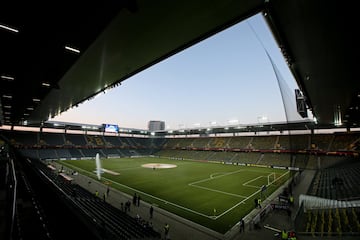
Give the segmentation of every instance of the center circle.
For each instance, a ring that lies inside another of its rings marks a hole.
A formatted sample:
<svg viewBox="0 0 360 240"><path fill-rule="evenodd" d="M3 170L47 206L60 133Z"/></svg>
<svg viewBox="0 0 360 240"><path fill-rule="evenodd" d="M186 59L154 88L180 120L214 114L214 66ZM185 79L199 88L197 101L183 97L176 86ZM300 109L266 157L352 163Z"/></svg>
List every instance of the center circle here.
<svg viewBox="0 0 360 240"><path fill-rule="evenodd" d="M170 164L156 163L150 163L146 164L140 165L145 168L159 169L163 169L174 168L178 166L174 164Z"/></svg>

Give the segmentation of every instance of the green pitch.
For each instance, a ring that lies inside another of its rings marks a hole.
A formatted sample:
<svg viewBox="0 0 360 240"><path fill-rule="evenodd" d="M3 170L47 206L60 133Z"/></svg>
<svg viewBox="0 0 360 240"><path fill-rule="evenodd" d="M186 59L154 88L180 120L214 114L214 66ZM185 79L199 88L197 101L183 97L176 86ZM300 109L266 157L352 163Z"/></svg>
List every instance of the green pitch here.
<svg viewBox="0 0 360 240"><path fill-rule="evenodd" d="M101 176L102 181L111 182L111 186L132 196L135 192L141 195L142 200L156 205L162 208L221 233L225 233L254 208L254 198L259 198L261 186L268 185L266 194L268 196L288 179L289 172L284 170L260 167L250 167L218 163L183 160L174 160L163 158L135 158L101 159L101 166L104 170ZM61 163L91 177L96 179L95 168L95 160L68 160Z"/></svg>

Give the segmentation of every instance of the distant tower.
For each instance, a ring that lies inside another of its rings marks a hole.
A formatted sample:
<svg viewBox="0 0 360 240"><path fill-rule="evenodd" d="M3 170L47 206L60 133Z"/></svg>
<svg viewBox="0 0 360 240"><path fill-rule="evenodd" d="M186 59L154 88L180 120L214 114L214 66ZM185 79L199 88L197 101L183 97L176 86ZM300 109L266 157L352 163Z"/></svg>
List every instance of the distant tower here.
<svg viewBox="0 0 360 240"><path fill-rule="evenodd" d="M151 132L163 130L165 130L165 122L163 121L157 121L153 120L148 122L148 130Z"/></svg>

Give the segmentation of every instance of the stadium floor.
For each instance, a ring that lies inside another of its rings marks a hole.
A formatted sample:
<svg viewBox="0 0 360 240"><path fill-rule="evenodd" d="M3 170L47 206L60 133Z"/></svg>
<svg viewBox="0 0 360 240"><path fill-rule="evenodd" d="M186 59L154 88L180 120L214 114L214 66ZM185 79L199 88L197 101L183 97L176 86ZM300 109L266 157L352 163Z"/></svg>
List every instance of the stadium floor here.
<svg viewBox="0 0 360 240"><path fill-rule="evenodd" d="M161 209L154 206L153 219L150 219L150 204L141 201L139 207L132 205L129 214L134 217L138 215L144 220L152 223L153 228L161 234L164 240L164 227L167 222L170 227L169 235L171 240L220 240L265 239L281 239L274 236L276 231L263 227L267 225L275 229L279 229L294 230L294 220L298 207L298 198L301 193L306 193L315 174L315 170L305 170L297 179L297 183L293 188L293 193L295 201L290 218L285 211L279 210L271 211L260 223L260 228L255 229L249 222L250 217L245 217L245 231L240 233L238 225L234 226L229 232L224 235L216 232ZM107 186L99 182L93 180L85 176L78 175L74 177L74 182L78 184L92 192L98 191L100 197L107 191ZM121 192L115 189L110 188L109 196L105 200L116 207L121 208L121 202L125 203L128 200L132 201L132 196ZM261 210L255 208L249 215L254 216ZM263 202L264 206L271 201L271 198ZM298 237L298 239L306 239L303 237Z"/></svg>

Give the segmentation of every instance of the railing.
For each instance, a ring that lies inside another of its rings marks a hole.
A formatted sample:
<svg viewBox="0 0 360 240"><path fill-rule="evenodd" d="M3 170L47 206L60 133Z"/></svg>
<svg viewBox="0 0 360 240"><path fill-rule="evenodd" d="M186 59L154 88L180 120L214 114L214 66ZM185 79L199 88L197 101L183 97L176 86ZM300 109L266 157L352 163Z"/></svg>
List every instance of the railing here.
<svg viewBox="0 0 360 240"><path fill-rule="evenodd" d="M1 220L1 228L5 231L0 231L0 239L7 239L11 240L13 235L14 227L16 220L15 216L16 208L17 181L15 171L13 160L9 157L4 157L0 160L2 165L3 165L1 169L5 171L4 174L5 178L3 178L5 182L2 181L0 190L6 193L2 196L5 198L0 200L5 202L4 212L5 218ZM1 171L1 175L3 174Z"/></svg>

